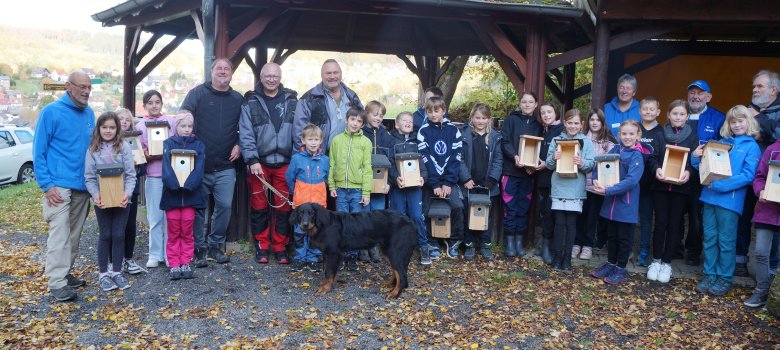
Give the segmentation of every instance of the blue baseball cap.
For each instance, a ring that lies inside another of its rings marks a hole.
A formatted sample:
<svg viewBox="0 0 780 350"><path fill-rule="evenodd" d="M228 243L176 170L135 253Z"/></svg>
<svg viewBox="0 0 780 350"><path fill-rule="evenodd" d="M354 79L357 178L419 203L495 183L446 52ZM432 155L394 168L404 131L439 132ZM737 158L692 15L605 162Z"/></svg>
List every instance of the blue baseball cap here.
<svg viewBox="0 0 780 350"><path fill-rule="evenodd" d="M697 87L700 89L709 93L711 93L711 91L710 87L706 81L702 80L696 80L688 86L688 89L691 89L693 87Z"/></svg>

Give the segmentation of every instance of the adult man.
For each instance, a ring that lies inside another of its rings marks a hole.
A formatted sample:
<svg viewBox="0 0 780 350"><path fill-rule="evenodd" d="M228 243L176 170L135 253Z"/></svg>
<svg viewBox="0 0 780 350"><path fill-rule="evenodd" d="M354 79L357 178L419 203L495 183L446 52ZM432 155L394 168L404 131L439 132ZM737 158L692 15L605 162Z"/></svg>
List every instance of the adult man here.
<svg viewBox="0 0 780 350"><path fill-rule="evenodd" d="M48 279L48 288L56 300L61 301L73 300L78 296L73 288L82 286L86 283L70 274L77 254L81 232L89 210L90 195L86 190L84 174L85 156L90 141L95 119L93 110L87 105L92 87L90 77L82 72L74 72L69 75L66 85L66 93L58 100L45 107L40 113L34 138L33 150L35 174L39 186L44 193L43 206L43 215L49 226L45 267L44 273Z"/></svg>
<svg viewBox="0 0 780 350"><path fill-rule="evenodd" d="M424 100L421 107L413 113L413 128L414 132L418 131L421 126L427 123L428 116L425 113L424 106L426 101L433 97L443 98L443 92L439 87L433 86L425 89ZM444 117L444 121L448 122L451 120L449 114L445 113Z"/></svg>
<svg viewBox="0 0 780 350"><path fill-rule="evenodd" d="M206 147L205 173L203 178L202 185L207 195L213 195L215 204L211 221L211 231L208 235L208 243L204 233L204 226L206 210L197 210L194 225L195 251L195 267L207 267L206 257L219 263L226 263L231 260L222 252L221 247L226 238L226 232L230 217L236 174L233 162L240 156L240 150L238 144L238 124L244 97L230 87L233 65L227 58L218 58L211 65L211 80L192 89L186 96L180 108L191 111L195 120L193 132L200 138Z"/></svg>
<svg viewBox="0 0 780 350"><path fill-rule="evenodd" d="M287 264L286 246L289 242L290 232L288 220L291 208L286 199L274 195L274 216L269 228L269 202L266 191L260 178L264 179L283 194L289 194L289 189L285 177L292 153L292 126L297 100L297 92L284 88L281 83L282 71L277 63L268 63L261 68L261 84L245 94L246 101L242 107L240 122L240 143L242 156L250 168L250 174L247 179L250 189L251 221L252 231L258 243L255 247L255 260L259 263L268 263L268 252L271 247L279 264Z"/></svg>
<svg viewBox="0 0 780 350"><path fill-rule="evenodd" d="M337 60L329 59L323 63L321 70L321 82L309 90L300 98L296 107L293 129L293 141L295 149L302 147L301 137L303 128L310 123L318 126L322 129L323 135L322 149L326 155L330 144L337 134L343 132L346 126L345 115L350 107L364 108L357 94L342 83L342 72Z"/></svg>
<svg viewBox="0 0 780 350"><path fill-rule="evenodd" d="M708 104L712 97L710 85L705 80L697 80L688 85L687 99L690 116L688 122L697 133L700 143L720 139L720 129L725 120L725 115ZM702 206L699 200L702 189L698 171L694 169L689 177L691 192L689 197L688 214L688 233L686 237L684 246L687 250L686 265L697 266L700 262L700 257L702 250L703 229L701 219Z"/></svg>
<svg viewBox="0 0 780 350"><path fill-rule="evenodd" d="M611 129L612 135L617 137L620 124L625 120L632 119L641 122L641 117L639 112L640 106L638 102L634 97L637 90L637 82L635 77L629 74L624 74L618 79L617 90L617 96L604 106L604 110L607 127Z"/></svg>

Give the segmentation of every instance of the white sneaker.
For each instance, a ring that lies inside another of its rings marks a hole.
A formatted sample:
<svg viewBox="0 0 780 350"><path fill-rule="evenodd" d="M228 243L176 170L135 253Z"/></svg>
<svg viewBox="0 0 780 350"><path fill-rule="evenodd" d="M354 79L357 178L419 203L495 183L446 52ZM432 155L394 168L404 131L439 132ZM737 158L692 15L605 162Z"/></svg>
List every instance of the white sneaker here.
<svg viewBox="0 0 780 350"><path fill-rule="evenodd" d="M657 280L662 283L668 283L670 279L672 273L672 269L670 264L666 263L663 263L659 271Z"/></svg>
<svg viewBox="0 0 780 350"><path fill-rule="evenodd" d="M658 279L660 269L662 264L660 259L656 259L658 260L653 260L653 261L648 268L647 273L647 278L652 281L657 281Z"/></svg>
<svg viewBox="0 0 780 350"><path fill-rule="evenodd" d="M155 268L159 266L160 262L160 261L157 260L152 258L149 258L146 264L146 267L149 268Z"/></svg>
<svg viewBox="0 0 780 350"><path fill-rule="evenodd" d="M581 247L578 245L574 245L572 248L571 254L571 258L573 259L577 258L581 251Z"/></svg>

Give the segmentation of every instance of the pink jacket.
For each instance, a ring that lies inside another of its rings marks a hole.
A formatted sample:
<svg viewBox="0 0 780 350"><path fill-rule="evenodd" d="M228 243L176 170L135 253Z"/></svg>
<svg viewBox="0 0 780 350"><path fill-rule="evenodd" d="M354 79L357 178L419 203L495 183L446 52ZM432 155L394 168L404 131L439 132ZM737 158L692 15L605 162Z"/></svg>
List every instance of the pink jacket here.
<svg viewBox="0 0 780 350"><path fill-rule="evenodd" d="M758 197L761 191L765 189L769 167L768 160L780 160L780 139L767 148L764 152L759 163L757 172L753 184L753 190ZM758 202L751 222L755 223L767 224L780 227L780 203L770 202Z"/></svg>

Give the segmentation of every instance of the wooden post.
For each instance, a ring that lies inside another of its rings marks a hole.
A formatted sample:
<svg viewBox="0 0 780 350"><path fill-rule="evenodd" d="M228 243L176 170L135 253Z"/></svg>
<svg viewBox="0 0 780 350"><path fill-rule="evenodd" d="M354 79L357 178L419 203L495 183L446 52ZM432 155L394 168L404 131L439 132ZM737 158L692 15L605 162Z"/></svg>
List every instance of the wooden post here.
<svg viewBox="0 0 780 350"><path fill-rule="evenodd" d="M727 178L732 176L730 161L729 151L732 147L732 145L711 140L705 144L699 170L701 185L709 185L712 181L720 179Z"/></svg>
<svg viewBox="0 0 780 350"><path fill-rule="evenodd" d="M131 130L129 131L124 131L122 135L124 140L129 144L132 150L133 158L135 166L136 165L146 164L146 159L143 152L139 138L142 133L139 131Z"/></svg>
<svg viewBox="0 0 780 350"><path fill-rule="evenodd" d="M135 115L135 100L136 70L137 64L135 50L136 45L137 47L136 36L137 27L126 27L124 37L124 73L122 98L124 107L130 110L133 115Z"/></svg>
<svg viewBox="0 0 780 350"><path fill-rule="evenodd" d="M609 46L609 40L610 36L608 24L600 19L597 25L596 47L594 57L593 79L591 93L591 108L603 108L605 102L606 90L606 81L608 72Z"/></svg>
<svg viewBox="0 0 780 350"><path fill-rule="evenodd" d="M170 151L171 153L171 166L173 169L179 183L180 187L183 187L188 177L194 168L196 152L194 150L180 149L174 149Z"/></svg>
<svg viewBox="0 0 780 350"><path fill-rule="evenodd" d="M538 137L527 135L522 135L518 149L521 162L522 166L537 167L540 161L540 156L541 144L544 139L542 137Z"/></svg>
<svg viewBox="0 0 780 350"><path fill-rule="evenodd" d="M580 142L577 140L556 140L557 150L561 152L561 158L557 161L556 168L556 172L560 177L569 178L577 178L578 169L576 164L574 164L574 156L580 154Z"/></svg>
<svg viewBox="0 0 780 350"><path fill-rule="evenodd" d="M384 194L386 186L388 186L388 172L391 164L386 156L382 154L372 154L371 157L373 176L371 194Z"/></svg>
<svg viewBox="0 0 780 350"><path fill-rule="evenodd" d="M594 158L598 165L598 182L603 186L607 187L612 186L620 182L620 175L619 166L620 154L603 154Z"/></svg>
<svg viewBox="0 0 780 350"><path fill-rule="evenodd" d="M689 148L682 147L671 145L666 145L665 155L662 167L662 171L664 178L663 182L675 184L679 184L685 170L688 159Z"/></svg>
<svg viewBox="0 0 780 350"><path fill-rule="evenodd" d="M124 185L124 171L123 164L119 163L120 164L98 164L96 172L98 179L102 207L105 208L119 207L125 196Z"/></svg>

